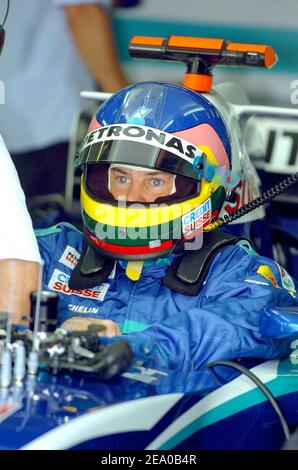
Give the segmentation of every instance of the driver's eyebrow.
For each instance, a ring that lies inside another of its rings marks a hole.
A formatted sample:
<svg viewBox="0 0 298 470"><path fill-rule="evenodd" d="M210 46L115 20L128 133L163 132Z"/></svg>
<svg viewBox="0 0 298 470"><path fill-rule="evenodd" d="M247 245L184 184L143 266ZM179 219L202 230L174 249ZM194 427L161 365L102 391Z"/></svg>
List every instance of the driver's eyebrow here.
<svg viewBox="0 0 298 470"><path fill-rule="evenodd" d="M124 175L128 175L130 174L127 170L120 168L113 168L110 170L115 171L116 171ZM165 173L163 172L158 172L155 171L151 172L146 172L145 175L154 176L161 176Z"/></svg>
<svg viewBox="0 0 298 470"><path fill-rule="evenodd" d="M128 175L130 173L128 172L127 171L120 168L112 168L111 171L116 171L124 175Z"/></svg>

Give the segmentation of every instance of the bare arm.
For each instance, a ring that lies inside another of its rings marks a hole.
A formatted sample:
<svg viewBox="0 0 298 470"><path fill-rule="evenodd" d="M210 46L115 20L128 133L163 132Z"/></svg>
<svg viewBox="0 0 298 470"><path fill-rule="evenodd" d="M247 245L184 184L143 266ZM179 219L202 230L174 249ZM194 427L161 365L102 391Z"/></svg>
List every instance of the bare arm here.
<svg viewBox="0 0 298 470"><path fill-rule="evenodd" d="M94 4L65 6L64 9L67 19L69 27L79 54L95 80L100 86L103 91L114 92L126 86L127 82L124 75L118 60L116 52L110 20L108 15L104 9L98 5Z"/></svg>
<svg viewBox="0 0 298 470"><path fill-rule="evenodd" d="M32 227L32 223L26 207L24 195L20 185L16 171L9 154L0 135L0 174L2 178L0 186L1 213L0 236L0 312L9 312L13 313L13 323L20 323L23 315L27 316L30 312L30 303L29 298L30 292L37 289L37 283L39 266L38 262L40 258L37 244Z"/></svg>
<svg viewBox="0 0 298 470"><path fill-rule="evenodd" d="M0 260L0 312L11 312L13 315L13 323L22 323L21 320L24 315L28 316L30 312L30 293L37 289L38 281L39 264L35 262L13 259L7 259L5 260Z"/></svg>

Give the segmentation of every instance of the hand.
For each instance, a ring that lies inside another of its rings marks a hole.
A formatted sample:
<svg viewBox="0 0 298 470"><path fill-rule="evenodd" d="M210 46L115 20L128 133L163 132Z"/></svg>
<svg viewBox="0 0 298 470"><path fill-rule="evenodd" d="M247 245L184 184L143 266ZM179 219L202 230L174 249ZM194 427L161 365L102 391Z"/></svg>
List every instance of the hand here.
<svg viewBox="0 0 298 470"><path fill-rule="evenodd" d="M89 325L93 324L103 326L103 330L97 333L99 337L100 336L112 337L115 336L121 336L122 334L117 324L111 320L105 320L93 318L71 317L62 324L60 327L69 331L83 331L87 330Z"/></svg>

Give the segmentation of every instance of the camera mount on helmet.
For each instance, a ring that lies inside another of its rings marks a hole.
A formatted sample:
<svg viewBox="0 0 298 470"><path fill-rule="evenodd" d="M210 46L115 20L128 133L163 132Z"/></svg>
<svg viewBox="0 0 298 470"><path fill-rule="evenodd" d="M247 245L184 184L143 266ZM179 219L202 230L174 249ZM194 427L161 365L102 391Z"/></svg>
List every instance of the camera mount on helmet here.
<svg viewBox="0 0 298 470"><path fill-rule="evenodd" d="M183 36L170 36L167 38L162 38L139 36L134 36L131 40L129 46L129 52L132 57L137 58L176 61L181 61L186 64L187 70L184 76L183 85L188 88L196 92L207 93L211 91L212 87L212 71L216 65L241 66L246 66L270 68L276 64L278 58L273 48L267 45L234 43L222 39L189 37ZM297 183L298 177L297 173L283 181L252 201L235 211L231 215L221 218L205 227L203 231L212 231L239 218L263 204L270 199L272 199L292 185Z"/></svg>
<svg viewBox="0 0 298 470"><path fill-rule="evenodd" d="M167 38L162 38L139 36L134 36L131 40L129 46L129 52L132 57L136 58L175 61L180 61L186 64L187 70L184 76L184 86L198 92L209 92L212 87L212 70L217 65L240 66L249 66L270 68L274 66L277 60L277 55L272 47L265 45L233 43L222 39L199 38L180 36L170 36Z"/></svg>

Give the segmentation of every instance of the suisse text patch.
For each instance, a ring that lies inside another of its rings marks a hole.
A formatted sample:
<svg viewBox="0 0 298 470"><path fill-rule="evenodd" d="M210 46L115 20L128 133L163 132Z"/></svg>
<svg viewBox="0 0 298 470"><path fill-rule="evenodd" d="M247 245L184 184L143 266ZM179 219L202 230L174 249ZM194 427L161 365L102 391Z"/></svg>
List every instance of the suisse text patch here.
<svg viewBox="0 0 298 470"><path fill-rule="evenodd" d="M202 229L204 225L210 222L211 218L211 199L209 198L203 203L199 206L193 210L189 212L182 217L182 222L183 234L189 235L193 232L199 229Z"/></svg>
<svg viewBox="0 0 298 470"><path fill-rule="evenodd" d="M63 272L57 269L55 269L53 273L49 282L48 288L56 292L61 293L67 295L74 295L92 300L103 301L107 291L110 287L108 283L104 283L94 289L87 289L81 290L71 289L68 284L70 276Z"/></svg>

